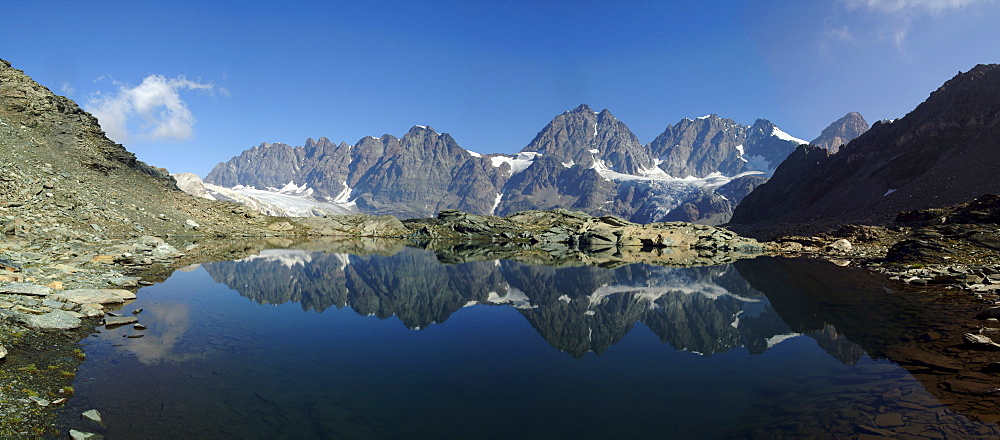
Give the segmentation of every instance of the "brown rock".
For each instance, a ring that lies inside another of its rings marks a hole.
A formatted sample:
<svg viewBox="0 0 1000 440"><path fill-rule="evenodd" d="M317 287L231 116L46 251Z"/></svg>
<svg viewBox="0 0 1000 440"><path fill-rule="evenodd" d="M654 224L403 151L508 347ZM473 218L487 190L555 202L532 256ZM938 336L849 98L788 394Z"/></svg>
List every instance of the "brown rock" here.
<svg viewBox="0 0 1000 440"><path fill-rule="evenodd" d="M962 368L960 363L942 355L913 346L906 346L892 349L888 354L893 361L903 364L918 365L948 372L959 372Z"/></svg>
<svg viewBox="0 0 1000 440"><path fill-rule="evenodd" d="M94 263L105 264L113 264L115 260L115 257L111 255L97 255L90 261Z"/></svg>
<svg viewBox="0 0 1000 440"><path fill-rule="evenodd" d="M887 413L883 414L880 414L875 417L875 423L881 428L886 428L905 425L904 424L902 417L899 413Z"/></svg>
<svg viewBox="0 0 1000 440"><path fill-rule="evenodd" d="M1000 392L1000 388L998 383L984 383L967 380L957 379L949 379L944 382L945 388L953 392L963 394L981 395L992 394Z"/></svg>

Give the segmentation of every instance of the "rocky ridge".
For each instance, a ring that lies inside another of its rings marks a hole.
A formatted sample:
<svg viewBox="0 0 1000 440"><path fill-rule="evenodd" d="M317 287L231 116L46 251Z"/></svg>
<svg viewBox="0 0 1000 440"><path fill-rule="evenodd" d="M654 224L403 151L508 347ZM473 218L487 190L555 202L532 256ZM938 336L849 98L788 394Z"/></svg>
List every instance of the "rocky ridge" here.
<svg viewBox="0 0 1000 440"><path fill-rule="evenodd" d="M772 178L745 198L733 214L731 223L775 232L791 224L801 228L810 224L813 230L832 229L843 223L866 224L890 224L900 211L942 207L968 201L983 194L1000 192L1000 183L993 177L1000 164L996 150L1000 138L1000 65L979 65L968 72L959 74L947 82L903 118L893 121L880 121L835 154L815 146L800 146L775 172Z"/></svg>

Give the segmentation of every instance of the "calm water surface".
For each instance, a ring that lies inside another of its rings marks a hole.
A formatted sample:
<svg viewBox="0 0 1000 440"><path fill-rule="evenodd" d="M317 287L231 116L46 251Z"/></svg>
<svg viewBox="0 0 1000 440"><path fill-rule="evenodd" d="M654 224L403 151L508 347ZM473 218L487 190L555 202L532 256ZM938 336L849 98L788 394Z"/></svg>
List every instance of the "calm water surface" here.
<svg viewBox="0 0 1000 440"><path fill-rule="evenodd" d="M148 329L104 329L82 343L87 356L74 385L76 392L60 419L65 428L91 430L76 415L97 407L110 426L101 432L113 438L432 438L436 439L609 438L700 438L851 437L868 432L878 414L898 414L906 424L885 429L942 425L973 436L995 433L996 426L978 424L944 408L905 370L883 358L882 350L922 323L922 310L863 273L849 272L850 281L833 283L821 276L831 264L762 259L708 268L670 268L636 264L617 268L533 266L504 260L443 265L428 250L406 249L392 256L364 256L276 249L246 260L212 263L174 274L163 284L143 288L123 312L144 308L138 318Z"/></svg>

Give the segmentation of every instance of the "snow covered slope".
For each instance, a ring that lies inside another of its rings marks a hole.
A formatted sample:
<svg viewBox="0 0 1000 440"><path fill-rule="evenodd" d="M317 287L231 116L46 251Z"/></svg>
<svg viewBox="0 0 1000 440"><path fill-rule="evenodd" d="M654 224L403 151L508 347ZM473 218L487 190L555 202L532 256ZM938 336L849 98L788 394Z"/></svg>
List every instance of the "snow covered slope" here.
<svg viewBox="0 0 1000 440"><path fill-rule="evenodd" d="M318 200L312 196L312 190L304 186L298 186L291 182L280 189L274 188L259 189L251 187L238 186L233 188L228 188L203 182L196 174L190 173L171 174L177 182L180 189L192 195L212 200L232 201L250 206L266 215L276 216L299 217L352 214L359 212L355 204L341 200L327 201Z"/></svg>

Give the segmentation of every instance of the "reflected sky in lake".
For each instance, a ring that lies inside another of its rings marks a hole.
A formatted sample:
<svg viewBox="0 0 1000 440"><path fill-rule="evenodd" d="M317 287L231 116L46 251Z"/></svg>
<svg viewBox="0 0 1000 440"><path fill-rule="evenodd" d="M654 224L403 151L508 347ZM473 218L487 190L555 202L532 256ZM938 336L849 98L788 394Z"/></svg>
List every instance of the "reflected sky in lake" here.
<svg viewBox="0 0 1000 440"><path fill-rule="evenodd" d="M140 320L147 330L107 329L84 341L88 356L74 384L77 392L61 419L69 427L81 427L72 415L97 407L110 423L106 433L118 438L765 438L788 436L849 438L876 429L950 429L971 435L995 433L995 426L978 424L945 409L904 370L884 358L884 350L925 319L912 299L888 294L879 280L864 273L841 270L838 280L828 278L829 263L761 259L714 267L683 268L631 265L614 268L537 266L502 260L441 265L431 252L406 247L392 256L274 250L240 261L209 263L189 272L177 272L163 284L143 288L124 312L143 307ZM881 414L898 415L903 425L880 427L875 418Z"/></svg>

